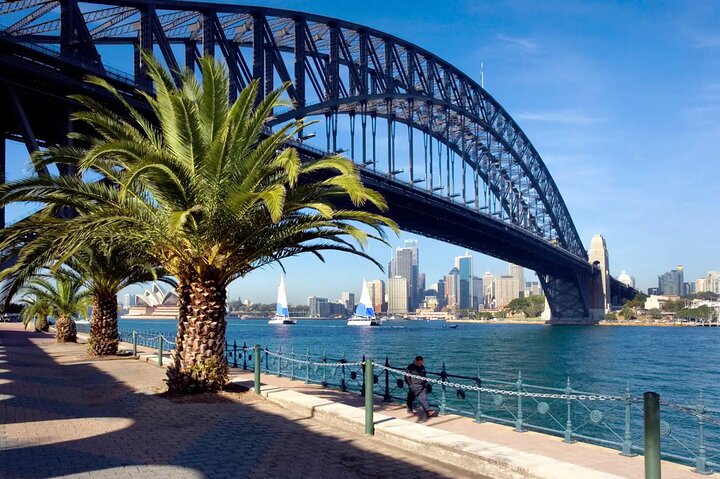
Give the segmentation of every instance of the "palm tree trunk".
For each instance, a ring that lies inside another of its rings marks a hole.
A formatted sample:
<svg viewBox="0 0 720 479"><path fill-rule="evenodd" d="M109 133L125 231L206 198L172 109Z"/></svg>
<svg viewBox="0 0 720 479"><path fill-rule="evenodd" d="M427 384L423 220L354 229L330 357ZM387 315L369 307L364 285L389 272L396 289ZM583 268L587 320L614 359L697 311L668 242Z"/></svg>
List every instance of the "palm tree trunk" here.
<svg viewBox="0 0 720 479"><path fill-rule="evenodd" d="M168 386L171 392L180 393L188 393L214 391L221 389L226 383L228 378L228 369L224 352L226 324L225 318L226 292L224 285L215 275L208 274L204 277L194 278L178 296L187 299L187 312L186 321L179 322L178 329L176 359L180 364L173 364L168 372Z"/></svg>
<svg viewBox="0 0 720 479"><path fill-rule="evenodd" d="M93 355L101 356L114 355L117 353L118 345L118 323L117 296L111 292L97 292L94 296L92 315L90 325L90 340L88 344L88 352Z"/></svg>
<svg viewBox="0 0 720 479"><path fill-rule="evenodd" d="M71 317L64 316L60 316L57 320L55 324L56 332L56 336L57 342L63 343L66 342L77 342L77 334L76 325L74 321Z"/></svg>
<svg viewBox="0 0 720 479"><path fill-rule="evenodd" d="M167 370L168 382L170 389L176 389L171 385L181 382L179 378L179 373L182 369L182 362L184 347L184 340L187 329L187 323L188 311L190 300L190 287L187 280L179 279L176 289L178 296L178 323L176 335L175 346L171 354L171 363Z"/></svg>

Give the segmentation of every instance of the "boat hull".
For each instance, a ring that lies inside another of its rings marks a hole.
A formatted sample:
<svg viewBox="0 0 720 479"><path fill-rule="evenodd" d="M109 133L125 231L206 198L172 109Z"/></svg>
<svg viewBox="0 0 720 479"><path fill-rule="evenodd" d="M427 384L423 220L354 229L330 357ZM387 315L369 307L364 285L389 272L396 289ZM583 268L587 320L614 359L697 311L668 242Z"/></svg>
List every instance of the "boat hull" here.
<svg viewBox="0 0 720 479"><path fill-rule="evenodd" d="M296 324L297 320L296 319L286 318L273 318L268 321L268 324L273 325L289 325Z"/></svg>
<svg viewBox="0 0 720 479"><path fill-rule="evenodd" d="M372 318L374 319L358 318L350 318L347 323L348 326L381 326L381 321L378 319Z"/></svg>

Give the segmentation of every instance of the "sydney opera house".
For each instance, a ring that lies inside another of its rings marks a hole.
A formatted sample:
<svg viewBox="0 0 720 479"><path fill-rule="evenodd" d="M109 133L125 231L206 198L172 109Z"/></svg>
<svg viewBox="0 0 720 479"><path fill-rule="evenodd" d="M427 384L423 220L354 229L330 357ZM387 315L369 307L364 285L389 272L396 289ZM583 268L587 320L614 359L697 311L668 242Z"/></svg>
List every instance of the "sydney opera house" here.
<svg viewBox="0 0 720 479"><path fill-rule="evenodd" d="M135 306L130 306L128 313L122 317L128 319L137 318L168 319L173 319L177 318L179 310L178 305L178 295L174 289L164 291L157 283L153 282L151 289L146 290L141 294L136 295L135 300Z"/></svg>

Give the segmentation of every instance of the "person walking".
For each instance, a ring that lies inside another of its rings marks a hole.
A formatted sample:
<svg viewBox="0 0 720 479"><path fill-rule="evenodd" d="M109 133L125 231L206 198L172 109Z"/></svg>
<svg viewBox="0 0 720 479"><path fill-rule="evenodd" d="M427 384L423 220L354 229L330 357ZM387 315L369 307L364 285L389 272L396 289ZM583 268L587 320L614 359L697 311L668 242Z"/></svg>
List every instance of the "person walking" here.
<svg viewBox="0 0 720 479"><path fill-rule="evenodd" d="M407 366L406 371L409 375L405 376L405 381L408 386L407 405L407 412L414 414L414 403L417 398L421 406L427 417L433 417L437 415L437 412L431 409L427 400L427 381L421 378L426 378L426 372L422 356L416 356L415 360Z"/></svg>

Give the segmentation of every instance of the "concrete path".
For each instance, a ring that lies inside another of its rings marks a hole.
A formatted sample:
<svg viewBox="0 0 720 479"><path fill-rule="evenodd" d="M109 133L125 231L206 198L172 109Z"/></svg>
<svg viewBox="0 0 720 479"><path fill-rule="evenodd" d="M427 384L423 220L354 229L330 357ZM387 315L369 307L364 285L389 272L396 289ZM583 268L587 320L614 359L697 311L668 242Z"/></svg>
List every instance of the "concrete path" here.
<svg viewBox="0 0 720 479"><path fill-rule="evenodd" d="M445 445L449 445L447 452L453 451L451 462L458 464L470 464L472 469L494 477L569 478L630 478L635 479L644 477L644 458L640 456L630 458L621 456L616 450L580 442L568 444L558 437L534 432L517 433L510 427L487 422L478 424L469 418L453 415L431 418L409 415L403 405L376 400L375 419L377 433L385 435L386 441L419 454L433 454ZM263 395L277 404L312 416L319 420L360 433L364 426L364 400L355 393L344 393L323 388L317 385L306 385L303 381L262 374ZM665 479L696 479L700 476L685 466L663 460L661 476ZM252 373L245 372L237 375L236 380L248 386L252 385Z"/></svg>
<svg viewBox="0 0 720 479"><path fill-rule="evenodd" d="M384 444L378 439L352 433L330 426L247 393L227 393L211 402L173 402L162 397L164 369L132 359L92 360L85 357L83 345L56 344L53 335L23 331L22 325L0 323L0 478L88 477L93 478L205 478L381 478L416 479L442 477L478 477Z"/></svg>

